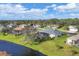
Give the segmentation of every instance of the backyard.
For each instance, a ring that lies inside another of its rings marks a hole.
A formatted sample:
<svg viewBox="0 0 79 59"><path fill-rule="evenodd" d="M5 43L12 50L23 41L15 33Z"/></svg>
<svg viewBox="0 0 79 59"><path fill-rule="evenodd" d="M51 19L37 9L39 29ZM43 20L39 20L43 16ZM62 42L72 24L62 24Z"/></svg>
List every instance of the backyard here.
<svg viewBox="0 0 79 59"><path fill-rule="evenodd" d="M5 36L2 34L0 34L0 40L4 40L16 43L24 46L29 47L33 49L41 52L45 54L45 55L54 56L60 56L64 55L62 56L71 55L79 55L79 48L75 47L70 47L65 44L65 42L67 37L68 36L64 35L60 37L57 37L51 40L48 40L35 45L36 44L31 44L30 40L29 42L25 41L25 38L24 40L25 36L24 35L16 36L12 34L9 34Z"/></svg>

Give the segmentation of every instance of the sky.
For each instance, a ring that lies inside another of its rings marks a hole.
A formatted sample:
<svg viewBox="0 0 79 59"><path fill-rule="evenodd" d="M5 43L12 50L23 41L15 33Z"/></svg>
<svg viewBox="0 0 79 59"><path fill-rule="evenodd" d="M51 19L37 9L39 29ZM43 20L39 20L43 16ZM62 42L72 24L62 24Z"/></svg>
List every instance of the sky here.
<svg viewBox="0 0 79 59"><path fill-rule="evenodd" d="M59 18L59 19L64 18L79 18L79 4L77 3L0 3L0 20L33 20L46 19Z"/></svg>

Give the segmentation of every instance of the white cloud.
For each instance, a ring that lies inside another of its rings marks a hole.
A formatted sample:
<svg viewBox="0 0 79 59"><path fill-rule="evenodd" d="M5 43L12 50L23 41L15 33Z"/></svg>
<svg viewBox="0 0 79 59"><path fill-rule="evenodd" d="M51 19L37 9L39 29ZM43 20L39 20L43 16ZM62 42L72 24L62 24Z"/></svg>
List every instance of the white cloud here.
<svg viewBox="0 0 79 59"><path fill-rule="evenodd" d="M24 7L23 5L19 4L0 4L0 16L2 17L6 17L13 18L11 17L18 18L26 18L39 17L43 16L46 12L47 14L48 9L47 8L39 9L33 8L29 9Z"/></svg>
<svg viewBox="0 0 79 59"><path fill-rule="evenodd" d="M15 5L11 4L0 4L0 13L25 13L26 7L25 9L22 5L18 4Z"/></svg>
<svg viewBox="0 0 79 59"><path fill-rule="evenodd" d="M70 16L75 17L79 17L79 13L74 14L76 13L71 13Z"/></svg>
<svg viewBox="0 0 79 59"><path fill-rule="evenodd" d="M76 3L69 3L65 5L61 5L54 8L54 10L64 11L67 10L73 10L79 8Z"/></svg>
<svg viewBox="0 0 79 59"><path fill-rule="evenodd" d="M73 17L76 18L77 17L78 18L79 17L79 14L78 14L79 13L79 7L78 7L79 5L78 4L72 3L71 4L61 5L59 7L57 4L52 4L47 6L45 6L45 8L42 9L41 8L31 8L29 9L22 5L22 4L0 4L0 19L50 19L50 18L68 18L68 17L72 17L73 18ZM51 13L47 13L49 11L49 8L52 8L52 12ZM63 13L60 15L60 12L57 11L67 11L67 12ZM54 12L54 14L53 14L53 8L54 8L54 10L57 10L56 12ZM75 10L75 12L74 11ZM69 12L68 12L69 11Z"/></svg>
<svg viewBox="0 0 79 59"><path fill-rule="evenodd" d="M49 10L47 9L35 9L33 8L29 10L30 9L26 8L20 4L14 4L16 5L10 4L0 4L0 13L17 13L15 14L22 13L33 13L31 14L35 13L39 13L38 14L47 12Z"/></svg>
<svg viewBox="0 0 79 59"><path fill-rule="evenodd" d="M56 7L56 4L53 4L45 7L48 9L48 8L52 8Z"/></svg>
<svg viewBox="0 0 79 59"><path fill-rule="evenodd" d="M26 10L26 13L29 14L40 15L46 14L45 13L49 10L47 9L35 9L33 8L29 10Z"/></svg>

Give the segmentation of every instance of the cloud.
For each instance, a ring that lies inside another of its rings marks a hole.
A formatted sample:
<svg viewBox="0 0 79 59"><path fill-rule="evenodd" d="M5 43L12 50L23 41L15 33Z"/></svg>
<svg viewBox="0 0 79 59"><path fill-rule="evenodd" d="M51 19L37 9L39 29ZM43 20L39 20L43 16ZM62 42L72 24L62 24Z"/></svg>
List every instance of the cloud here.
<svg viewBox="0 0 79 59"><path fill-rule="evenodd" d="M56 7L56 4L53 4L45 7L48 9L48 8L52 8Z"/></svg>
<svg viewBox="0 0 79 59"><path fill-rule="evenodd" d="M73 17L78 17L79 19L79 13L71 13L70 16Z"/></svg>
<svg viewBox="0 0 79 59"><path fill-rule="evenodd" d="M28 10L25 8L20 4L12 5L14 4L0 4L0 13L25 13L25 10Z"/></svg>
<svg viewBox="0 0 79 59"><path fill-rule="evenodd" d="M78 8L79 4L71 3L69 4L60 4L62 5L53 4L44 6L44 8L27 8L25 5L21 4L0 4L0 20L3 19L13 20L14 18L14 20L21 19L44 19L57 18L71 18L69 17L74 18L79 18L79 6ZM61 14L62 13L58 11L66 11L64 12Z"/></svg>
<svg viewBox="0 0 79 59"><path fill-rule="evenodd" d="M29 9L24 7L23 5L19 4L0 4L0 14L1 18L0 16L1 19L3 16L3 20L4 18L9 19L13 19L11 18L16 19L22 19L20 18L25 19L31 19L36 17L37 18L41 17L42 16L47 13L48 9L47 8L39 9L33 8Z"/></svg>
<svg viewBox="0 0 79 59"><path fill-rule="evenodd" d="M69 3L65 5L61 5L54 8L54 10L64 11L67 10L74 10L78 8L79 8L76 3Z"/></svg>
<svg viewBox="0 0 79 59"><path fill-rule="evenodd" d="M26 10L26 13L29 14L38 15L39 16L44 14L49 10L47 9L35 9L33 8L29 10Z"/></svg>

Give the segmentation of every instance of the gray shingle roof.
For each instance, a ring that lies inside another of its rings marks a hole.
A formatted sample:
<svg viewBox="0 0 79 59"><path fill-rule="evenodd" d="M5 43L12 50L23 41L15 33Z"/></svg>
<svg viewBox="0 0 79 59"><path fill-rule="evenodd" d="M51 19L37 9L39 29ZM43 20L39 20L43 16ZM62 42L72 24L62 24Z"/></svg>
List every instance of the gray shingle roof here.
<svg viewBox="0 0 79 59"><path fill-rule="evenodd" d="M50 34L59 35L63 34L59 31L51 29L46 29L48 30L42 30L38 32L42 32Z"/></svg>

